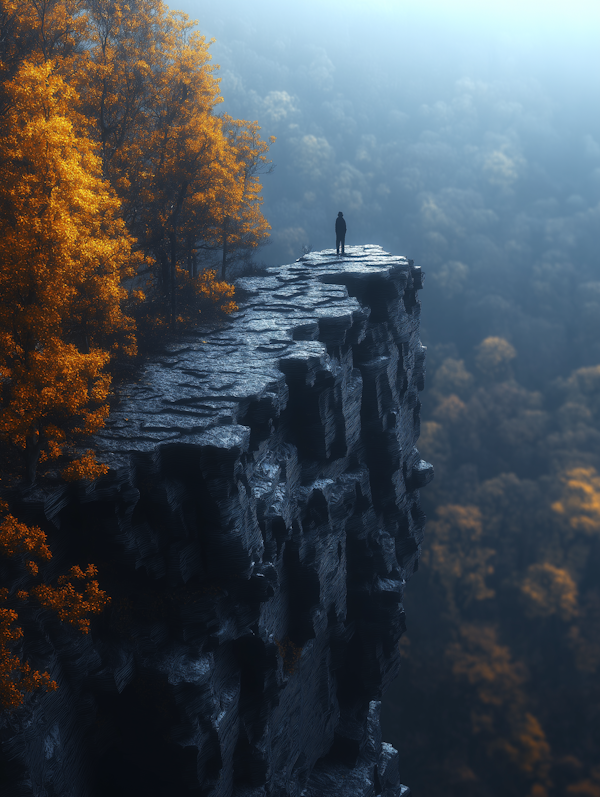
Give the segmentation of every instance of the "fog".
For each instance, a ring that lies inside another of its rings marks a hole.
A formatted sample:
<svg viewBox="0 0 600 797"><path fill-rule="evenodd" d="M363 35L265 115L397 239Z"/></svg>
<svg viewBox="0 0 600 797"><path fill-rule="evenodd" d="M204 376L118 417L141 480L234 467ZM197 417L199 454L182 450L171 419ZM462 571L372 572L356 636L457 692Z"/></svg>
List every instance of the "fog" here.
<svg viewBox="0 0 600 797"><path fill-rule="evenodd" d="M598 251L600 220L600 5L583 2L425 2L413 5L383 0L302 2L293 6L262 0L214 5L175 1L175 6L197 19L220 71L225 110L236 117L259 121L265 136L277 136L270 152L276 170L264 177L264 212L272 227L271 242L256 259L273 266L299 258L305 248L333 248L335 216L342 210L348 225L346 245L374 243L413 259L426 272L421 333L429 349L427 387L423 396L421 452L436 465L436 481L423 492L428 523L422 569L407 587L408 634L403 644L405 673L385 709L386 732L401 749L405 777L421 795L600 795L598 748L600 744L600 588L600 267Z"/></svg>
<svg viewBox="0 0 600 797"><path fill-rule="evenodd" d="M334 218L341 209L348 223L347 244L378 243L393 253L405 254L425 268L429 286L441 293L427 297L424 332L448 311L438 307L438 299L462 296L468 326L484 323L481 333L498 334L503 324L495 317L505 309L498 296L511 304L524 277L547 281L549 271L572 270L566 282L597 280L596 232L600 225L600 48L600 10L582 2L485 4L483 11L474 3L424 3L416 10L393 2L309 2L292 6L261 0L217 6L185 0L177 6L199 22L201 33L216 40L210 51L219 66L225 103L220 107L237 117L259 120L264 134L278 137L270 152L276 170L264 178L264 212L272 227L271 243L257 257L272 266L298 258L306 246L318 249L334 246ZM543 368L536 354L524 352L521 367ZM560 336L547 318L542 334ZM518 326L523 302L518 298L514 321ZM557 338L559 360L569 356ZM529 305L526 317L539 315Z"/></svg>
<svg viewBox="0 0 600 797"><path fill-rule="evenodd" d="M579 27L560 31L561 13L545 10L546 23L501 19L470 20L465 12L437 18L434 5L412 16L385 4L302 3L294 11L278 10L278 4L262 2L226 4L226 9L180 1L179 6L199 21L201 33L217 39L211 50L222 75L223 109L239 117L259 120L265 134L278 136L271 153L277 169L264 183L265 213L273 228L272 243L263 258L272 265L298 257L305 245L318 249L332 245L333 220L340 208L348 219L348 243L376 242L425 264L431 274L450 275L457 260L472 270L498 270L507 259L525 264L549 251L574 255L575 238L592 237L600 194L600 113L597 101L600 72L589 13L580 17ZM565 2L573 16L577 8Z"/></svg>

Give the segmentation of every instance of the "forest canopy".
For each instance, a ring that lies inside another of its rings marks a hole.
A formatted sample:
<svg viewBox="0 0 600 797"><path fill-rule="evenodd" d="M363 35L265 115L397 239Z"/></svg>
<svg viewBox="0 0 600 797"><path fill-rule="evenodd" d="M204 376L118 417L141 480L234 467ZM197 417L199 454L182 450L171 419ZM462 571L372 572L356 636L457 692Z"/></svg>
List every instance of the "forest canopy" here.
<svg viewBox="0 0 600 797"><path fill-rule="evenodd" d="M403 734L406 780L432 797L445 794L479 797L504 793L541 797L600 796L600 771L598 767L600 636L600 594L597 575L600 564L600 461L598 445L600 367L581 367L538 392L522 384L513 366L519 360L519 340L507 328L506 337L489 336L472 347L469 357L460 357L455 343L435 342L428 350L429 375L425 401L429 419L423 423L419 450L436 467L436 479L423 493L423 506L429 517L419 570L405 594L409 634L400 642L404 669L389 711L391 724L410 713L412 732Z"/></svg>

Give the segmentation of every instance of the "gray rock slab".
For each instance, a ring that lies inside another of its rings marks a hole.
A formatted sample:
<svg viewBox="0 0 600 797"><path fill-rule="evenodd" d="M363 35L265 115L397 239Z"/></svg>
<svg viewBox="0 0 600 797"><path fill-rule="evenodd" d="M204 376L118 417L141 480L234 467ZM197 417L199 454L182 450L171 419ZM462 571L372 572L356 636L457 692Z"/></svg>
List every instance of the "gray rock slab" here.
<svg viewBox="0 0 600 797"><path fill-rule="evenodd" d="M408 797L396 750L381 740L378 704L399 668L398 641L404 630L403 591L417 564L425 525L418 492L434 475L416 448L426 352L419 339L421 270L409 260L368 245L349 248L343 258L331 250L306 254L298 261L237 282L244 298L239 308L220 329L197 329L146 363L137 381L121 387L118 404L95 441L100 458L112 469L97 482L66 485L48 495L15 502L15 512L47 529L53 554L52 577L74 564L96 562L100 585L111 597L111 605L84 636L36 614L27 627L38 665L59 682L58 691L33 697L15 718L0 724L6 793L34 797L118 797L196 794L208 797Z"/></svg>

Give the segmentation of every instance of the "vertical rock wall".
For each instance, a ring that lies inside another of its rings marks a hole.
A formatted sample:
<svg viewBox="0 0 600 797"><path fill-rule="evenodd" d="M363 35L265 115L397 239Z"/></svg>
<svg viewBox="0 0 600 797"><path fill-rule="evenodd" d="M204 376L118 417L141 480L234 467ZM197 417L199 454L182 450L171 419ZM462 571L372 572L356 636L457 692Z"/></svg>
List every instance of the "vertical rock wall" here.
<svg viewBox="0 0 600 797"><path fill-rule="evenodd" d="M275 797L398 797L409 793L400 783L397 752L380 739L379 700L399 669L398 641L404 629L403 594L405 582L417 567L424 520L417 491L434 473L416 451L425 352L419 340L421 270L409 261L369 246L353 248L343 260L330 251L312 253L266 276L239 281L245 297L241 311L224 327L190 336L147 364L140 379L126 388L96 446L112 471L95 483L66 486L18 507L21 517L45 526L54 555L48 577L75 563L97 563L100 583L113 599L109 609L93 622L89 637L37 616L30 617L26 629L32 663L51 672L60 690L33 697L18 715L1 726L0 794L69 797L181 797L185 795Z"/></svg>

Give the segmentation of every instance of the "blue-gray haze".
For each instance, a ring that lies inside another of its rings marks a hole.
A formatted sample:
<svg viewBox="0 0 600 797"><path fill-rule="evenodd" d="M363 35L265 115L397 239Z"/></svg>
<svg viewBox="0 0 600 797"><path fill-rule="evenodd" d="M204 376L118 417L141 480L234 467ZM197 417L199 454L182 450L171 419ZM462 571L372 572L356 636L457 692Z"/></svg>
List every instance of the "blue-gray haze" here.
<svg viewBox="0 0 600 797"><path fill-rule="evenodd" d="M543 521L549 472L566 467L571 445L575 464L595 463L596 422L586 404L570 409L559 379L581 366L600 365L600 5L582 0L490 0L421 0L416 10L401 0L309 0L293 5L264 0L226 2L214 7L190 0L181 7L199 20L201 32L217 40L211 52L221 66L223 109L237 117L260 121L264 135L278 136L270 152L277 169L264 178L264 211L273 228L271 244L258 252L257 259L275 265L299 258L304 247L329 248L335 245L334 220L341 209L348 223L347 244L377 243L422 265L427 275L423 294L422 337L428 348L429 381L445 358L461 358L474 374L477 345L487 336L504 336L515 348L514 376L531 394L514 385L496 394L481 387L471 436L458 424L451 434L458 453L445 448L446 464L431 487L451 503L473 503L489 513L477 497L478 469L482 480L500 474L515 488L515 513L526 518L518 533L539 543L547 532ZM440 708L430 702L429 682L412 698L413 683L387 700L390 741L416 740L402 763L408 782L422 794L493 794L495 775L486 783L487 759L478 762L480 782L449 788L443 755L436 766L432 743L438 722L446 735L442 747L449 752L454 725L443 712L460 707L454 682L441 658L436 676L449 691ZM556 652L558 636L550 635L531 660L532 673L542 673L543 688L533 679L528 686L555 751L562 750L571 709L538 710L565 687ZM426 595L427 566L406 594L410 649L416 662L429 661L435 634L445 623L445 605ZM502 625L505 643L512 644L511 604L505 583L485 618ZM498 423L498 441L504 433L499 419L515 417L518 430L499 454L484 433L489 418ZM573 426L550 445L562 401ZM430 715L401 722L412 699L413 708L427 704ZM424 392L422 420L434 418L435 393ZM518 444L532 418L544 418L541 433L532 422L531 446ZM571 694L585 707L594 692L570 683ZM410 623L421 603L435 611L420 614L421 634L412 632ZM578 740L591 739L598 722L582 728L577 714ZM522 396L528 399L523 414L509 404ZM529 655L530 649L515 642L513 656ZM444 18L421 11L437 4ZM464 10L469 4L480 16L473 21ZM522 574L529 560L515 569Z"/></svg>
<svg viewBox="0 0 600 797"><path fill-rule="evenodd" d="M461 356L487 335L504 334L518 347L520 377L545 380L579 365L600 362L600 274L598 248L600 225L600 48L595 47L598 14L566 21L562 35L560 14L547 29L530 17L522 23L515 3L510 7L516 16L500 25L465 24L402 12L383 12L376 2L344 5L330 0L292 6L262 0L216 4L172 1L198 21L202 33L217 40L210 48L222 79L223 109L237 117L259 120L264 134L278 137L270 152L276 171L264 178L264 212L272 226L271 243L256 256L271 265L299 258L305 245L317 250L335 245L334 220L341 209L348 223L347 245L373 242L421 263L428 274L423 337L439 340L447 323L446 337L458 345Z"/></svg>

